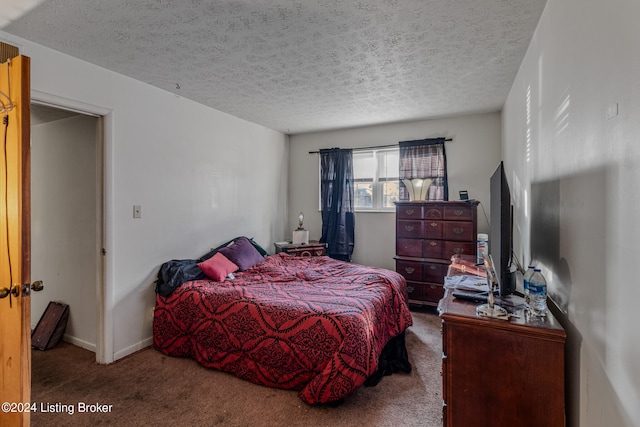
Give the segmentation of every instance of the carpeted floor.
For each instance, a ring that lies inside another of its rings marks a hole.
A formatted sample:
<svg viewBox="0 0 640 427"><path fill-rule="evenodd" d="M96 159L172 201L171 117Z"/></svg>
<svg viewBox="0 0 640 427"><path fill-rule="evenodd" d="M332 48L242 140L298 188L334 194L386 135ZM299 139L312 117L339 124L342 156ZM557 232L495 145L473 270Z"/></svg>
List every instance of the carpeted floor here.
<svg viewBox="0 0 640 427"><path fill-rule="evenodd" d="M442 426L442 400L440 319L433 310L412 311L414 324L407 332L406 341L413 368L410 374L399 373L386 377L375 387L358 389L339 406L310 406L300 400L295 391L278 390L256 385L222 372L204 368L192 360L167 357L151 347L108 365L95 364L95 354L64 342L50 350L32 352L32 401L37 411L31 413L31 426L172 426L176 425L207 426L399 426Z"/></svg>

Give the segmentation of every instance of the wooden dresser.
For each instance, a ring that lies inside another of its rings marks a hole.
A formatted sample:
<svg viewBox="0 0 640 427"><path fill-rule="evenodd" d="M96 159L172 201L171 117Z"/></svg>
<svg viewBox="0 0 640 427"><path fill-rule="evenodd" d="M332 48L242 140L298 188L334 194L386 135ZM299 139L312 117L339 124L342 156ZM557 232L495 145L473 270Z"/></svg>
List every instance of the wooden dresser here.
<svg viewBox="0 0 640 427"><path fill-rule="evenodd" d="M294 256L308 257L311 256L321 256L325 255L325 244L317 241L311 241L307 244L277 243L274 243L275 253L285 252Z"/></svg>
<svg viewBox="0 0 640 427"><path fill-rule="evenodd" d="M546 318L529 318L522 309L514 313L522 317L509 320L486 319L476 316L476 303L457 300L448 291L438 307L442 322L443 425L447 427L462 426L486 427L503 426L531 426L560 427L565 426L564 357L565 331L550 312Z"/></svg>
<svg viewBox="0 0 640 427"><path fill-rule="evenodd" d="M417 202L402 201L396 202L396 271L406 278L410 304L436 306L444 294L443 284L452 255L476 255L477 222L477 202L473 201L427 202L429 201Z"/></svg>

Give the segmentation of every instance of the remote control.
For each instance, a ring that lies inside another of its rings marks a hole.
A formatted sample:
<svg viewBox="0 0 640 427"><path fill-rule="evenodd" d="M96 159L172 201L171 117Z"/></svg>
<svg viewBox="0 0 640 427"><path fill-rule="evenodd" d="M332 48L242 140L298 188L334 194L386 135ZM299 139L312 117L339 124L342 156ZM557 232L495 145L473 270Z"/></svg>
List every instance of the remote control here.
<svg viewBox="0 0 640 427"><path fill-rule="evenodd" d="M488 299L488 295L484 293L469 292L459 291L455 291L451 294L457 299L468 301L486 303Z"/></svg>

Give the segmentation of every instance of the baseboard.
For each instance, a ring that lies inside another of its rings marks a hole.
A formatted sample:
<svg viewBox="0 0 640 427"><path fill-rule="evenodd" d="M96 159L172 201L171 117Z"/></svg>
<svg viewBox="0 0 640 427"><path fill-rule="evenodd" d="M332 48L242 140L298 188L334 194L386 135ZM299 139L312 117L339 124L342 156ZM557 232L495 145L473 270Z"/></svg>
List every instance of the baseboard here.
<svg viewBox="0 0 640 427"><path fill-rule="evenodd" d="M136 352L152 345L153 341L153 337L150 337L140 342L119 351L114 353L114 361L120 359Z"/></svg>
<svg viewBox="0 0 640 427"><path fill-rule="evenodd" d="M114 361L120 359L152 345L153 343L153 337L150 337L142 341L126 348L115 353L114 354ZM67 342L95 353L96 351L96 344L88 342L79 338L65 334L63 337L63 341Z"/></svg>
<svg viewBox="0 0 640 427"><path fill-rule="evenodd" d="M62 337L64 341L93 352L95 353L96 351L96 345L97 344L88 342L79 338L75 337L66 334Z"/></svg>

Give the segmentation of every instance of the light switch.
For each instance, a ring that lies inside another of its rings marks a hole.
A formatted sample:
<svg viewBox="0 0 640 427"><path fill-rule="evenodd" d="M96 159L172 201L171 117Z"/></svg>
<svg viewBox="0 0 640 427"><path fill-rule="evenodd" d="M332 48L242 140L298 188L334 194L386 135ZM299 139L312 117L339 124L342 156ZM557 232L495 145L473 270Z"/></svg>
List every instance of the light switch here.
<svg viewBox="0 0 640 427"><path fill-rule="evenodd" d="M141 205L134 205L133 208L133 218L141 218Z"/></svg>

